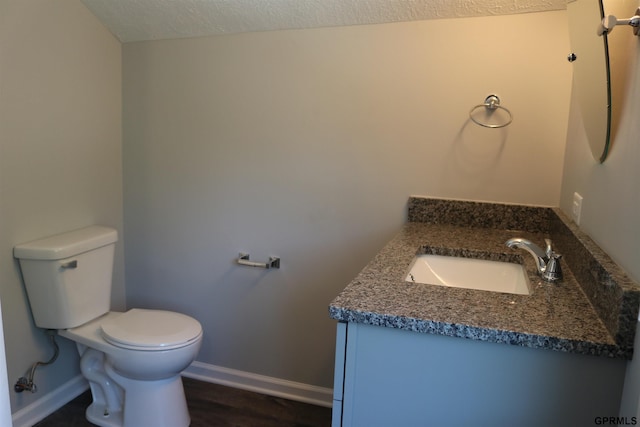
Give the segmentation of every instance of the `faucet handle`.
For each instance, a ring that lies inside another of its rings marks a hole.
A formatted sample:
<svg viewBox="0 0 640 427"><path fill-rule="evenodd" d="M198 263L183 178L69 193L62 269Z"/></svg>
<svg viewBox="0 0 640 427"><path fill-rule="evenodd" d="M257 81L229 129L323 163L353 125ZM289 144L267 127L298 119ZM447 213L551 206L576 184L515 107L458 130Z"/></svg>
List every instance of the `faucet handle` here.
<svg viewBox="0 0 640 427"><path fill-rule="evenodd" d="M562 254L556 254L552 247L552 243L551 239L545 239L547 262L545 270L543 273L544 278L549 281L556 281L562 279L562 273L559 260L562 258Z"/></svg>
<svg viewBox="0 0 640 427"><path fill-rule="evenodd" d="M547 238L545 238L545 242L546 246L545 253L548 259L551 259L554 253L553 249L552 248L552 243L551 239Z"/></svg>
<svg viewBox="0 0 640 427"><path fill-rule="evenodd" d="M542 277L549 281L556 281L562 279L562 272L559 260L563 256L552 251L548 261L544 272Z"/></svg>
<svg viewBox="0 0 640 427"><path fill-rule="evenodd" d="M547 261L554 259L558 260L563 256L559 254L558 254L553 250L552 243L551 239L547 238L545 240L546 247L545 252L547 257Z"/></svg>

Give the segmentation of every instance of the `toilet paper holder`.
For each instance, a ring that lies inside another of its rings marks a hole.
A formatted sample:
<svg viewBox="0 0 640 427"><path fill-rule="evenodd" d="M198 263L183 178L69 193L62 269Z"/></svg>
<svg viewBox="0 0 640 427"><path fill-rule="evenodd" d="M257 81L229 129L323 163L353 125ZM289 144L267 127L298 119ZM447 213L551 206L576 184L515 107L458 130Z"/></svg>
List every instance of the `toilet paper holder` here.
<svg viewBox="0 0 640 427"><path fill-rule="evenodd" d="M280 257L269 257L269 261L265 263L259 262L250 261L250 257L249 253L240 252L237 261L239 265L254 267L269 269L272 268L280 268Z"/></svg>

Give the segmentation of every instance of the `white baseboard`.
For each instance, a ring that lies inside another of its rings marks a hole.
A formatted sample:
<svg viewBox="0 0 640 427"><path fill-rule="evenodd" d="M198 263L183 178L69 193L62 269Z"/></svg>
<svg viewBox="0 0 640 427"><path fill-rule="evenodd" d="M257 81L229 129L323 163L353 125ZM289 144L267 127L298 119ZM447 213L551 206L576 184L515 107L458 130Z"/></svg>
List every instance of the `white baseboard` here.
<svg viewBox="0 0 640 427"><path fill-rule="evenodd" d="M195 361L182 373L183 376L207 382L218 384L288 399L325 407L332 407L333 399L333 393L332 389L300 383L222 367Z"/></svg>
<svg viewBox="0 0 640 427"><path fill-rule="evenodd" d="M331 408L333 400L332 389L295 382L208 364L195 361L182 374L183 376L203 381L232 387L316 405ZM89 388L88 383L81 375L77 375L60 387L12 414L13 427L30 427L42 420L84 392Z"/></svg>
<svg viewBox="0 0 640 427"><path fill-rule="evenodd" d="M53 391L44 395L44 396L12 414L12 421L13 427L31 427L69 402L87 390L89 386L87 382L80 374L76 376Z"/></svg>

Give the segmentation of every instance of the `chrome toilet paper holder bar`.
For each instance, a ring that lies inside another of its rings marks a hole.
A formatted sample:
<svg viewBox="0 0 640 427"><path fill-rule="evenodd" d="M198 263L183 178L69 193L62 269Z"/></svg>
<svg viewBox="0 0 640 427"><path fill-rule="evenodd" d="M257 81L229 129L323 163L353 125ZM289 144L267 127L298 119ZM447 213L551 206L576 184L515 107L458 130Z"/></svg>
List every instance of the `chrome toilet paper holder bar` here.
<svg viewBox="0 0 640 427"><path fill-rule="evenodd" d="M250 257L249 253L245 253L241 252L236 262L240 265L254 267L269 269L272 268L280 268L280 257L269 257L269 262L265 263L250 261Z"/></svg>

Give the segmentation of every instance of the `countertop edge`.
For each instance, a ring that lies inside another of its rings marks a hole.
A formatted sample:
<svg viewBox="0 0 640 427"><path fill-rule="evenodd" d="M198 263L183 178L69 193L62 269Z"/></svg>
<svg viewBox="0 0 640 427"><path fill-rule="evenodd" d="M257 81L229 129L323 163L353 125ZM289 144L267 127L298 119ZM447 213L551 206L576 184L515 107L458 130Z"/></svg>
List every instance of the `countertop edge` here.
<svg viewBox="0 0 640 427"><path fill-rule="evenodd" d="M329 306L329 317L337 321L357 323L399 329L424 334L428 334L475 340L501 344L513 345L535 349L558 351L568 353L614 358L632 359L633 350L615 345L578 340L574 340L512 331L492 329L466 325L412 318L401 316L379 314L339 308Z"/></svg>

